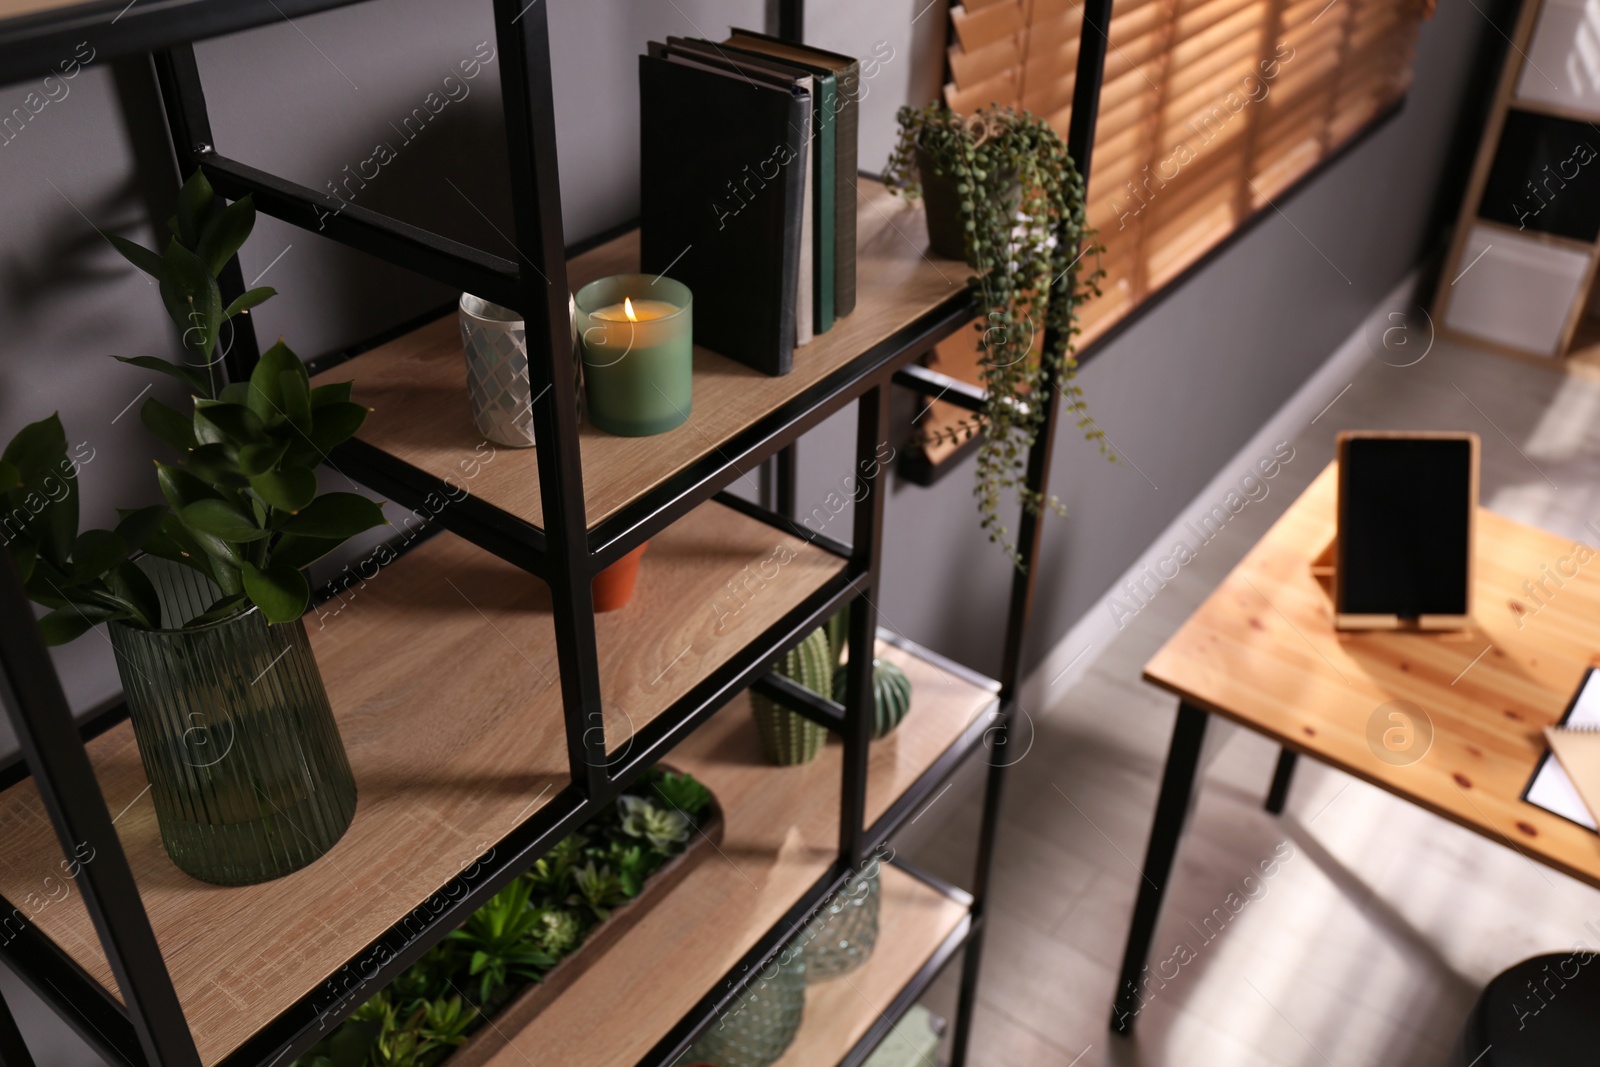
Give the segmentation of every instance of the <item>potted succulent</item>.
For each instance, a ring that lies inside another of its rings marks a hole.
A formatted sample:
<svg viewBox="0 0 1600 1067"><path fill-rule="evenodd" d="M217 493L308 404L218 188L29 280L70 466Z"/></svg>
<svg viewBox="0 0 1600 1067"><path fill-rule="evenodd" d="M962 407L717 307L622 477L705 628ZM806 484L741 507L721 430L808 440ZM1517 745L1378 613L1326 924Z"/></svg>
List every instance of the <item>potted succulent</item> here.
<svg viewBox="0 0 1600 1067"><path fill-rule="evenodd" d="M999 513L1003 496L1015 492L1027 514L1064 510L1058 500L1029 490L1025 477L1027 453L1042 429L1045 406L1028 400L1051 378L1079 418L1078 427L1110 457L1103 434L1085 411L1073 356L1077 307L1098 291L1099 270L1075 272L1072 268L1098 247L1085 219L1084 185L1058 134L1030 112L998 107L981 109L969 119L937 104L899 111L900 135L884 175L889 187L909 199L926 199L930 235L938 252L967 262L974 272L969 282L979 299L982 313L976 324L986 402L981 412L934 435L964 441L981 432L975 491L983 530L1020 567L1024 564Z"/></svg>
<svg viewBox="0 0 1600 1067"><path fill-rule="evenodd" d="M124 256L158 281L162 300L182 335L187 360L176 364L154 357L116 358L181 379L194 397L187 416L152 396L140 409L143 424L178 453L177 462L155 462L162 503L122 513L115 529L79 531L77 486L62 424L56 415L23 428L0 455L0 493L7 508L7 544L30 597L51 610L39 622L47 642L58 645L106 622L166 849L176 865L198 879L228 886L266 881L304 866L331 848L353 818L356 787L301 620L311 598L303 568L356 534L384 522L379 505L355 493L317 493L315 468L328 451L358 430L367 411L349 400L350 383L311 388L303 364L281 341L262 356L249 381L223 385L214 365L223 324L275 294L255 288L224 308L215 279L250 233L255 213L248 197L224 207L198 172L183 187L169 242L161 254L112 236Z"/></svg>

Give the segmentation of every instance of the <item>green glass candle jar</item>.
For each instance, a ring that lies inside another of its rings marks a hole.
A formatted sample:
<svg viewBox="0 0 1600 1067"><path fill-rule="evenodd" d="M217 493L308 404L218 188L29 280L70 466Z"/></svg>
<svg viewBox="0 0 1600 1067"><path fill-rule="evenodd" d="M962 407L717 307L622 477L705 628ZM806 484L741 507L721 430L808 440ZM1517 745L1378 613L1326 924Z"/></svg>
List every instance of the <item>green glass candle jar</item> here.
<svg viewBox="0 0 1600 1067"><path fill-rule="evenodd" d="M634 274L609 277L585 285L574 296L574 322L582 357L589 422L604 431L622 436L647 436L665 432L686 422L691 412L693 357L692 295L687 287L665 276Z"/></svg>

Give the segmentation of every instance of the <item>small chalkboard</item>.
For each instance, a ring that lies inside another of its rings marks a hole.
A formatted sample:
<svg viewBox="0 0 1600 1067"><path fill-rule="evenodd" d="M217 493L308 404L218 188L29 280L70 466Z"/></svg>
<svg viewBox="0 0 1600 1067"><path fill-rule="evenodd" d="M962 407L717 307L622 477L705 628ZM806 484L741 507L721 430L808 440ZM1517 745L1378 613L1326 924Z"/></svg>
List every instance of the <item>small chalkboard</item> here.
<svg viewBox="0 0 1600 1067"><path fill-rule="evenodd" d="M1335 565L1335 624L1338 629L1456 629L1466 627L1472 611L1472 555L1478 479L1479 438L1473 433L1412 433L1349 431L1338 437L1339 476Z"/></svg>

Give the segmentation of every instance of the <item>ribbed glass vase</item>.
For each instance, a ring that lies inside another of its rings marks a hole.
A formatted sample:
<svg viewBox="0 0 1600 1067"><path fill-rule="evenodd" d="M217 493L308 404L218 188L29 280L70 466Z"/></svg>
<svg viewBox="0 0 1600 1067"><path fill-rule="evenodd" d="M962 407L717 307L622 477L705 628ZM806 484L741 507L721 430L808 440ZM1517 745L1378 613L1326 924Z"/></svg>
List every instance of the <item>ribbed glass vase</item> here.
<svg viewBox="0 0 1600 1067"><path fill-rule="evenodd" d="M201 881L221 885L247 885L275 879L307 865L333 847L348 827L356 807L356 786L302 622L271 625L253 608L210 625L152 630L111 623L109 632L166 851L178 867ZM193 571L156 560L140 561L162 597L164 621L197 617L215 597L215 587Z"/></svg>
<svg viewBox="0 0 1600 1067"><path fill-rule="evenodd" d="M768 1067L782 1057L792 1043L804 1017L806 980L804 955L795 945L782 951L768 969L755 979L735 1003L729 1006L678 1062L682 1064L710 1064L716 1067Z"/></svg>
<svg viewBox="0 0 1600 1067"><path fill-rule="evenodd" d="M841 890L815 916L800 938L804 946L807 982L824 981L847 974L862 965L871 956L878 934L880 906L879 862L875 857L861 872L852 876Z"/></svg>

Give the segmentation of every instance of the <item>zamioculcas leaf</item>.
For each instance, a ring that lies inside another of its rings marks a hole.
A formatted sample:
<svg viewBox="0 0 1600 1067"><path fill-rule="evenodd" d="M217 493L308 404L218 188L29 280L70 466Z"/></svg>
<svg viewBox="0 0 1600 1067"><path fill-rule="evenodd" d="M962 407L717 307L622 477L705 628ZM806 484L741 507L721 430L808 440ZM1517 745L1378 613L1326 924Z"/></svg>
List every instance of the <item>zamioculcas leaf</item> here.
<svg viewBox="0 0 1600 1067"><path fill-rule="evenodd" d="M70 581L75 585L99 578L117 564L127 558L130 550L125 542L116 532L100 529L86 531L77 538L73 545Z"/></svg>
<svg viewBox="0 0 1600 1067"><path fill-rule="evenodd" d="M255 307L276 295L275 289L268 287L259 287L245 292L228 305L223 314L224 318L230 318Z"/></svg>
<svg viewBox="0 0 1600 1067"><path fill-rule="evenodd" d="M192 420L155 397L150 397L140 409L140 418L144 425L159 439L181 452L187 452L196 446Z"/></svg>
<svg viewBox="0 0 1600 1067"><path fill-rule="evenodd" d="M239 564L229 564L212 555L210 573L213 579L224 594L229 595L242 593L244 589Z"/></svg>
<svg viewBox="0 0 1600 1067"><path fill-rule="evenodd" d="M68 458L65 434L58 415L53 414L48 418L22 427L0 454L0 460L14 468L21 477L21 485L9 494L20 498L7 516L7 537L14 537L18 531L10 531L19 510L26 516L24 523L40 554L64 573L78 526L78 505L75 473Z"/></svg>
<svg viewBox="0 0 1600 1067"><path fill-rule="evenodd" d="M38 557L36 548L31 542L25 541L20 538L16 538L11 541L9 546L14 564L21 582L26 585L33 574Z"/></svg>
<svg viewBox="0 0 1600 1067"><path fill-rule="evenodd" d="M239 612L246 600L246 595L241 592L225 596L216 601L203 613L183 623L187 627L204 626L230 617Z"/></svg>
<svg viewBox="0 0 1600 1067"><path fill-rule="evenodd" d="M189 368L181 366L160 358L147 356L127 357L114 355L113 358L121 362L172 376L185 384L192 393L203 396L209 394L211 386L206 377Z"/></svg>
<svg viewBox="0 0 1600 1067"><path fill-rule="evenodd" d="M67 444L64 429L57 413L44 419L24 426L12 439L0 455L0 460L14 467L24 481L40 481L46 474L59 469L58 464L66 456Z"/></svg>
<svg viewBox="0 0 1600 1067"><path fill-rule="evenodd" d="M219 499L203 499L185 506L180 512L184 525L191 531L200 535L208 535L233 543L243 543L263 539L269 536L271 531L258 526L250 516L229 502Z"/></svg>
<svg viewBox="0 0 1600 1067"><path fill-rule="evenodd" d="M309 385L303 368L285 371L280 377L280 395L282 396L284 413L292 424L302 433L309 431L312 426Z"/></svg>
<svg viewBox="0 0 1600 1067"><path fill-rule="evenodd" d="M196 251L215 278L222 270L248 237L254 225L255 213L251 197L247 195L215 213L202 227Z"/></svg>
<svg viewBox="0 0 1600 1067"><path fill-rule="evenodd" d="M321 558L340 544L340 540L334 539L318 538L288 534L281 537L272 549L271 558L273 563L302 569Z"/></svg>
<svg viewBox="0 0 1600 1067"><path fill-rule="evenodd" d="M264 421L248 406L201 400L196 400L194 419L195 436L204 444L221 443L225 442L235 444L261 443L268 440Z"/></svg>
<svg viewBox="0 0 1600 1067"><path fill-rule="evenodd" d="M250 478L250 488L267 504L276 509L292 512L299 512L310 504L316 492L317 480L314 471L303 467L290 467L280 471L270 471Z"/></svg>
<svg viewBox="0 0 1600 1067"><path fill-rule="evenodd" d="M197 169L185 182L180 191L176 219L178 236L185 246L192 249L198 246L204 228L212 216L215 200L215 194L203 172Z"/></svg>
<svg viewBox="0 0 1600 1067"><path fill-rule="evenodd" d="M158 483L171 508L175 511L180 511L189 504L199 500L223 498L218 491L183 469L166 464L157 463Z"/></svg>
<svg viewBox="0 0 1600 1067"><path fill-rule="evenodd" d="M309 444L315 450L319 460L324 459L331 450L355 434L364 422L368 414L368 409L358 404L346 402L335 402L313 409L311 428L307 436Z"/></svg>
<svg viewBox="0 0 1600 1067"><path fill-rule="evenodd" d="M221 295L215 279L198 257L177 241L169 242L164 258L160 286L161 296L171 318L180 331L184 347L209 361L217 339L222 319Z"/></svg>
<svg viewBox="0 0 1600 1067"><path fill-rule="evenodd" d="M241 489L248 486L248 478L240 468L235 451L229 444L216 443L198 446L188 454L188 469L198 477L212 485L230 489Z"/></svg>
<svg viewBox="0 0 1600 1067"><path fill-rule="evenodd" d="M265 422L270 424L276 418L287 418L286 402L282 394L284 374L291 373L306 379L306 372L298 357L280 340L261 356L250 377L251 393L247 402L251 410Z"/></svg>
<svg viewBox="0 0 1600 1067"><path fill-rule="evenodd" d="M39 628L46 644L54 647L68 643L89 630L98 622L111 615L103 609L87 608L76 605L69 605L49 612L39 620ZM91 617L102 614L101 618Z"/></svg>
<svg viewBox="0 0 1600 1067"><path fill-rule="evenodd" d="M0 460L0 492L4 492L22 487L22 474L13 464Z"/></svg>
<svg viewBox="0 0 1600 1067"><path fill-rule="evenodd" d="M217 399L227 404L247 405L250 389L249 382L233 382L223 387L217 395Z"/></svg>
<svg viewBox="0 0 1600 1067"><path fill-rule="evenodd" d="M289 446L289 441L282 440L264 444L248 445L239 449L238 458L240 469L247 475L252 477L269 472L279 463Z"/></svg>
<svg viewBox="0 0 1600 1067"><path fill-rule="evenodd" d="M345 381L315 387L311 389L310 399L313 410L326 405L350 400L353 382Z"/></svg>
<svg viewBox="0 0 1600 1067"><path fill-rule="evenodd" d="M351 493L329 493L317 498L297 514L289 517L281 523L279 528L286 533L341 541L386 522L378 505L365 497Z"/></svg>
<svg viewBox="0 0 1600 1067"><path fill-rule="evenodd" d="M162 626L160 598L152 582L142 569L132 560L124 560L106 575L107 584L113 594L133 607L141 623L153 628Z"/></svg>
<svg viewBox="0 0 1600 1067"><path fill-rule="evenodd" d="M266 616L270 623L283 623L295 621L303 615L310 601L310 586L298 569L281 564L273 564L262 570L247 562L241 568L244 591Z"/></svg>
<svg viewBox="0 0 1600 1067"><path fill-rule="evenodd" d="M162 261L158 253L119 236L102 232L106 239L134 266L148 275L159 278Z"/></svg>
<svg viewBox="0 0 1600 1067"><path fill-rule="evenodd" d="M158 504L139 509L129 510L119 509L119 521L115 530L133 552L143 548L147 540L158 531L163 521L170 513L166 506Z"/></svg>

